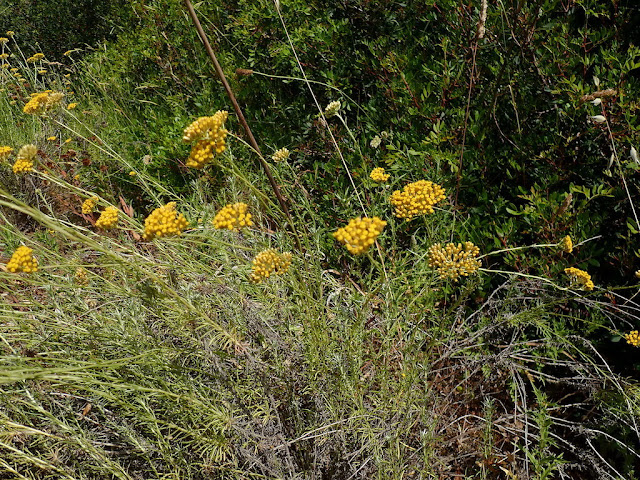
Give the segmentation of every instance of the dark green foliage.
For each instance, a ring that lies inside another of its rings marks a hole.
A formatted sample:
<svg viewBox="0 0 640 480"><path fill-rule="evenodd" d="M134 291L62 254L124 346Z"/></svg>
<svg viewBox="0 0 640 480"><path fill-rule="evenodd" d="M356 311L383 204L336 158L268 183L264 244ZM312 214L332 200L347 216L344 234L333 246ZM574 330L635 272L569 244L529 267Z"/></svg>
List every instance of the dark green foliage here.
<svg viewBox="0 0 640 480"><path fill-rule="evenodd" d="M130 13L125 0L57 0L53 1L31 0L18 0L0 3L0 37L8 30L14 31L29 55L41 51L46 52L49 59L58 61L64 52L71 49L92 46L105 39L112 38L119 30L115 25L122 25Z"/></svg>

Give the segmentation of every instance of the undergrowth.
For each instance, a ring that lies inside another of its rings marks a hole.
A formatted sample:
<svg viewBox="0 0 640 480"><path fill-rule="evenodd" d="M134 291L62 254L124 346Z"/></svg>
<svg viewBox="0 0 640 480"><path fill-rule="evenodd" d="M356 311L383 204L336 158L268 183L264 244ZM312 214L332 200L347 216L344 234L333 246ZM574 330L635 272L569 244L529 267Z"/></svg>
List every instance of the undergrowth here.
<svg viewBox="0 0 640 480"><path fill-rule="evenodd" d="M632 373L611 368L593 338L604 338L630 358L638 352L626 336L639 325L633 287L606 288L591 280L582 252L598 238L557 235L544 243L495 246L493 239L473 245L474 220L456 194L456 171L442 165L456 156L445 145L437 158L415 150L385 131L372 139L349 121L348 111L364 108L334 89L338 104L317 103L306 133L313 141L287 153L280 144L264 146L265 157L294 214L291 220L282 212L233 116L215 128L218 151L203 169L187 169L190 147L182 143L185 128L198 117L177 103L172 124L153 117L145 124L123 105L144 106L145 93L135 97L116 79L101 76L99 65L74 61L71 52L60 65L22 54L18 36L2 44L10 66L0 70L0 143L15 149L0 166L0 241L6 266L0 273L0 473L5 478L177 478L525 478L638 478L640 391ZM295 55L298 31L273 55L306 73ZM145 151L145 128L164 136L162 163ZM65 95L42 105L30 116L23 109L30 99L48 89ZM36 272L20 272L13 254L23 245L37 261ZM118 208L118 224L97 222L106 207ZM382 144L387 156L376 155L378 171L363 153ZM16 154L33 162L33 167L14 174ZM154 231L145 220L163 205L163 214ZM277 9L269 11L269 20L288 25ZM335 175L337 188L329 194L322 183ZM24 144L37 146L34 155L19 154ZM205 105L207 116L225 105ZM312 164L303 157L309 151L321 163ZM307 82L315 99L319 85ZM229 133L220 145L221 127ZM591 197L609 193L589 190ZM305 85L303 72L294 80ZM552 258L553 268L540 266Z"/></svg>

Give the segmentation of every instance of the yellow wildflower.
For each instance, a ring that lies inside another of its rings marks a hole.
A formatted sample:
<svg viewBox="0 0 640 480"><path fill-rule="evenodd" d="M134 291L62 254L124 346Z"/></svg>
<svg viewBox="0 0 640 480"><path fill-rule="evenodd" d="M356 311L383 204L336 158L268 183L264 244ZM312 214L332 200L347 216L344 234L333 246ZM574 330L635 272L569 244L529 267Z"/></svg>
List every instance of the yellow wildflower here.
<svg viewBox="0 0 640 480"><path fill-rule="evenodd" d="M8 53L4 53L0 54L0 59L4 60L7 59L8 59L9 55Z"/></svg>
<svg viewBox="0 0 640 480"><path fill-rule="evenodd" d="M81 267L78 267L75 272L74 279L74 281L77 285L82 286L86 286L90 283L89 282L87 274L87 270Z"/></svg>
<svg viewBox="0 0 640 480"><path fill-rule="evenodd" d="M564 272L570 277L571 281L573 287L580 288L585 290L590 291L594 289L594 284L589 274L586 272L577 268L571 267L565 269Z"/></svg>
<svg viewBox="0 0 640 480"><path fill-rule="evenodd" d="M86 215L91 214L94 209L99 201L99 197L98 196L94 196L92 197L87 199L83 202L82 207L82 213Z"/></svg>
<svg viewBox="0 0 640 480"><path fill-rule="evenodd" d="M1 68L6 69L7 69L11 66L7 63L3 63L1 67Z"/></svg>
<svg viewBox="0 0 640 480"><path fill-rule="evenodd" d="M337 114L341 107L341 105L340 101L331 101L327 106L324 111L324 116L327 118L337 115Z"/></svg>
<svg viewBox="0 0 640 480"><path fill-rule="evenodd" d="M18 72L19 69L14 67L15 68L12 68L9 70L13 73Z"/></svg>
<svg viewBox="0 0 640 480"><path fill-rule="evenodd" d="M104 229L110 229L116 226L118 219L119 210L113 206L107 206L101 214L99 218L96 222L96 227Z"/></svg>
<svg viewBox="0 0 640 480"><path fill-rule="evenodd" d="M9 39L5 37L0 37L0 45L5 44L9 41Z"/></svg>
<svg viewBox="0 0 640 480"><path fill-rule="evenodd" d="M47 70L45 69L40 69L42 70L38 70L38 74L41 75L43 75L47 73Z"/></svg>
<svg viewBox="0 0 640 480"><path fill-rule="evenodd" d="M68 110L71 110L76 108L77 107L77 103L69 103L67 107Z"/></svg>
<svg viewBox="0 0 640 480"><path fill-rule="evenodd" d="M57 139L57 137L55 136L51 136L46 139L49 141L56 141Z"/></svg>
<svg viewBox="0 0 640 480"><path fill-rule="evenodd" d="M134 171L130 171L129 174L129 176L136 176L137 174L138 173Z"/></svg>
<svg viewBox="0 0 640 480"><path fill-rule="evenodd" d="M15 34L15 32L10 30L5 33L9 38L10 38L14 36Z"/></svg>
<svg viewBox="0 0 640 480"><path fill-rule="evenodd" d="M29 273L36 272L38 269L38 262L32 255L33 250L31 248L24 246L19 246L7 264L7 270L12 273L22 272Z"/></svg>
<svg viewBox="0 0 640 480"><path fill-rule="evenodd" d="M72 138L68 138L66 139L65 139L64 143L66 144L71 142L72 140Z"/></svg>
<svg viewBox="0 0 640 480"><path fill-rule="evenodd" d="M368 218L367 217L352 219L346 227L340 228L332 235L341 243L344 244L349 252L356 255L366 252L373 244L387 223L378 217Z"/></svg>
<svg viewBox="0 0 640 480"><path fill-rule="evenodd" d="M68 56L72 53L76 51L76 49L72 49L74 50L69 50L63 53L63 56Z"/></svg>
<svg viewBox="0 0 640 480"><path fill-rule="evenodd" d="M176 211L176 202L170 202L164 206L157 208L146 218L143 236L144 240L150 240L157 238L181 234L183 230L187 228L188 224L184 216Z"/></svg>
<svg viewBox="0 0 640 480"><path fill-rule="evenodd" d="M259 283L267 279L273 274L281 275L287 272L291 264L292 255L289 253L278 254L274 249L268 249L259 253L254 259L252 265L252 270L250 276L251 281L255 283Z"/></svg>
<svg viewBox="0 0 640 480"><path fill-rule="evenodd" d="M19 151L15 162L13 166L13 172L17 174L18 173L22 173L31 172L33 168L34 161L37 154L37 146L29 144L31 145L24 145Z"/></svg>
<svg viewBox="0 0 640 480"><path fill-rule="evenodd" d="M251 219L252 215L248 212L247 214L248 204L239 202L241 203L230 204L221 209L216 215L213 221L213 225L217 229L239 230L245 227L249 227L253 225Z"/></svg>
<svg viewBox="0 0 640 480"><path fill-rule="evenodd" d="M572 253L573 249L573 244L570 236L566 236L558 245L561 250L567 253Z"/></svg>
<svg viewBox="0 0 640 480"><path fill-rule="evenodd" d="M286 148L282 148L278 150L272 155L272 159L274 162L278 162L283 161L288 159L290 155L290 151Z"/></svg>
<svg viewBox="0 0 640 480"><path fill-rule="evenodd" d="M636 347L640 347L640 333L638 330L634 330L629 333L624 335L625 340L626 339L627 343L631 345Z"/></svg>
<svg viewBox="0 0 640 480"><path fill-rule="evenodd" d="M428 249L429 266L436 268L441 278L445 279L449 278L454 281L458 281L461 276L468 276L474 273L480 268L481 264L477 257L480 249L471 242L465 242L464 245L460 243L456 244L450 243L443 247L439 242L433 245Z"/></svg>
<svg viewBox="0 0 640 480"><path fill-rule="evenodd" d="M395 208L395 217L410 219L418 215L431 214L434 212L433 205L445 198L445 190L439 185L426 180L423 180L406 185L402 191L394 191L389 200Z"/></svg>
<svg viewBox="0 0 640 480"><path fill-rule="evenodd" d="M390 174L385 174L385 171L383 167L378 167L373 169L370 175L370 177L373 181L383 183L381 182L386 182L390 178Z"/></svg>
<svg viewBox="0 0 640 480"><path fill-rule="evenodd" d="M64 94L60 92L45 91L44 92L32 94L32 96L28 103L23 107L23 112L27 114L41 114L52 108L58 104L64 96Z"/></svg>
<svg viewBox="0 0 640 480"><path fill-rule="evenodd" d="M10 156L13 151L13 148L9 146L0 146L0 161L4 161Z"/></svg>
<svg viewBox="0 0 640 480"><path fill-rule="evenodd" d="M213 116L207 117L200 117L184 130L183 141L190 143L195 142L188 159L186 163L188 167L199 169L203 168L206 164L213 160L214 153L219 154L225 150L225 141L228 131L222 127L228 116L228 111L218 111Z"/></svg>

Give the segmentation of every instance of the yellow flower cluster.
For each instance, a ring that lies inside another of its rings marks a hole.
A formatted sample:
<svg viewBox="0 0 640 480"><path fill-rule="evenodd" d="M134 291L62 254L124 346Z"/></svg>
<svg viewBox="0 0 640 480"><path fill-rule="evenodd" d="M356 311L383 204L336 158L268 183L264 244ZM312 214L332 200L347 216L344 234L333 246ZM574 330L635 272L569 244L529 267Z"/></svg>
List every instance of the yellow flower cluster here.
<svg viewBox="0 0 640 480"><path fill-rule="evenodd" d="M471 242L465 242L464 245L459 243L457 244L449 243L444 247L439 243L432 245L428 251L428 265L437 269L440 276L444 279L449 278L456 282L462 276L467 276L474 273L479 269L481 265L480 261L476 259L479 253L479 249Z"/></svg>
<svg viewBox="0 0 640 480"><path fill-rule="evenodd" d="M291 253L278 254L274 249L268 249L259 253L253 260L252 269L250 276L251 281L255 283L259 283L267 279L273 274L281 275L287 272L291 264L292 257Z"/></svg>
<svg viewBox="0 0 640 480"><path fill-rule="evenodd" d="M41 114L56 106L61 101L64 96L64 94L60 92L54 92L50 90L32 94L30 101L23 107L23 112L27 114Z"/></svg>
<svg viewBox="0 0 640 480"><path fill-rule="evenodd" d="M7 53L3 53L1 54L0 55L0 59L5 60L9 58L9 54Z"/></svg>
<svg viewBox="0 0 640 480"><path fill-rule="evenodd" d="M225 150L225 141L228 131L222 127L228 116L228 111L218 111L213 116L207 117L200 117L184 130L183 141L190 143L195 142L187 162L187 166L193 168L200 169L213 159L214 153L219 154Z"/></svg>
<svg viewBox="0 0 640 480"><path fill-rule="evenodd" d="M187 228L188 223L183 214L176 212L176 202L171 202L161 207L155 209L145 220L145 227L143 237L146 241L167 236L180 235L183 230Z"/></svg>
<svg viewBox="0 0 640 480"><path fill-rule="evenodd" d="M0 37L0 44L4 44L8 42L9 40L8 38L4 37Z"/></svg>
<svg viewBox="0 0 640 480"><path fill-rule="evenodd" d="M38 61L43 59L46 56L42 53L37 53L32 56L28 58L27 57L27 62L30 63L34 63Z"/></svg>
<svg viewBox="0 0 640 480"><path fill-rule="evenodd" d="M570 236L566 236L558 245L561 250L567 253L572 253L573 249L573 244L571 239Z"/></svg>
<svg viewBox="0 0 640 480"><path fill-rule="evenodd" d="M86 269L82 268L83 267L78 267L75 272L74 279L74 281L77 285L82 286L86 286L90 283L89 282Z"/></svg>
<svg viewBox="0 0 640 480"><path fill-rule="evenodd" d="M8 146L0 146L0 161L4 161L10 156L13 151L13 148Z"/></svg>
<svg viewBox="0 0 640 480"><path fill-rule="evenodd" d="M18 173L22 173L31 172L33 169L34 162L37 152L37 146L29 144L21 147L19 151L15 162L13 166L13 172L17 174Z"/></svg>
<svg viewBox="0 0 640 480"><path fill-rule="evenodd" d="M356 255L366 252L373 244L387 223L378 217L368 218L367 217L361 218L359 217L351 220L346 227L339 228L333 235L340 243L344 244L349 252Z"/></svg>
<svg viewBox="0 0 640 480"><path fill-rule="evenodd" d="M572 286L583 289L589 291L594 290L594 284L589 274L586 272L577 268L571 267L565 269L564 272L571 278Z"/></svg>
<svg viewBox="0 0 640 480"><path fill-rule="evenodd" d="M82 205L82 213L86 215L90 214L93 211L99 200L99 197L95 196L85 200Z"/></svg>
<svg viewBox="0 0 640 480"><path fill-rule="evenodd" d="M640 333L638 330L634 330L629 333L630 334L625 334L624 337L626 339L627 343L631 345L636 347L640 347Z"/></svg>
<svg viewBox="0 0 640 480"><path fill-rule="evenodd" d="M325 109L324 114L326 118L329 118L336 115L340 109L341 105L340 101L333 101L329 103Z"/></svg>
<svg viewBox="0 0 640 480"><path fill-rule="evenodd" d="M248 205L244 203L234 203L236 204L231 204L224 207L217 213L213 221L213 225L217 229L239 230L245 227L249 227L253 225L251 219L252 215L247 213Z"/></svg>
<svg viewBox="0 0 640 480"><path fill-rule="evenodd" d="M390 174L386 174L384 169L385 168L379 167L373 169L370 175L370 177L373 181L378 182L380 183L385 182L390 178Z"/></svg>
<svg viewBox="0 0 640 480"><path fill-rule="evenodd" d="M107 206L101 214L99 218L96 222L95 226L102 229L110 229L116 226L118 220L118 216L119 212L117 208L113 206Z"/></svg>
<svg viewBox="0 0 640 480"><path fill-rule="evenodd" d="M433 205L445 198L445 190L439 185L426 180L423 180L406 185L402 191L394 191L390 198L390 200L395 209L394 213L396 217L410 219L418 215L431 214L434 212Z"/></svg>
<svg viewBox="0 0 640 480"><path fill-rule="evenodd" d="M283 161L288 159L290 155L290 151L286 148L282 148L278 150L272 155L272 159L274 162L278 162Z"/></svg>
<svg viewBox="0 0 640 480"><path fill-rule="evenodd" d="M30 248L25 246L20 246L13 254L7 265L7 270L12 273L21 272L29 273L36 272L38 268L38 263L31 253L34 251Z"/></svg>

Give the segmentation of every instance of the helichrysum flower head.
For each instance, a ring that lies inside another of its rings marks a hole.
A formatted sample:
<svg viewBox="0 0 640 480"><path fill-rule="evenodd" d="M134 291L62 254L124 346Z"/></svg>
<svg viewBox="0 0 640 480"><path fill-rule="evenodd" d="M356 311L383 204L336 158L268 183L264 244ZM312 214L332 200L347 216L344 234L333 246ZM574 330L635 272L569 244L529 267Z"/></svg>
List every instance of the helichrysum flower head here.
<svg viewBox="0 0 640 480"><path fill-rule="evenodd" d="M445 279L449 278L454 281L458 281L461 276L467 276L474 273L480 268L481 264L477 257L480 249L471 242L466 242L463 244L460 243L456 244L450 243L443 247L440 243L435 244L430 247L428 251L428 262L429 266L436 268L441 278Z"/></svg>
<svg viewBox="0 0 640 480"><path fill-rule="evenodd" d="M369 218L365 217L361 218L359 217L351 220L346 227L339 228L333 235L340 243L344 244L349 252L356 255L366 252L374 243L376 239L388 222L382 220L378 217Z"/></svg>
<svg viewBox="0 0 640 480"><path fill-rule="evenodd" d="M119 210L113 206L107 206L101 214L99 218L96 222L96 227L103 229L110 229L116 226L118 219Z"/></svg>
<svg viewBox="0 0 640 480"><path fill-rule="evenodd" d="M31 172L33 169L34 162L37 152L37 146L29 144L31 145L24 145L19 151L15 162L13 166L13 172L17 174L18 173L22 173Z"/></svg>
<svg viewBox="0 0 640 480"><path fill-rule="evenodd" d="M7 43L9 40L8 38L4 37L0 37L0 45Z"/></svg>
<svg viewBox="0 0 640 480"><path fill-rule="evenodd" d="M99 200L99 197L95 196L92 197L87 199L83 202L82 207L82 213L86 215L92 213L97 204Z"/></svg>
<svg viewBox="0 0 640 480"><path fill-rule="evenodd" d="M75 272L74 279L74 281L77 285L82 286L87 286L89 283L89 281L86 268L78 267Z"/></svg>
<svg viewBox="0 0 640 480"><path fill-rule="evenodd" d="M253 225L253 223L251 219L252 215L247 213L248 205L244 203L234 203L236 204L231 204L224 207L217 213L213 221L213 225L217 229L239 230L245 227L249 227Z"/></svg>
<svg viewBox="0 0 640 480"><path fill-rule="evenodd" d="M67 105L67 109L70 110L75 109L77 107L77 103L70 103Z"/></svg>
<svg viewBox="0 0 640 480"><path fill-rule="evenodd" d="M8 146L0 146L0 161L6 161L13 151L13 148Z"/></svg>
<svg viewBox="0 0 640 480"><path fill-rule="evenodd" d="M255 283L259 283L267 279L273 274L281 275L287 272L291 264L292 257L291 253L286 253L280 254L273 249L268 249L259 253L254 259L252 265L252 270L250 276L251 281Z"/></svg>
<svg viewBox="0 0 640 480"><path fill-rule="evenodd" d="M572 253L573 249L573 244L570 236L567 236L563 238L563 239L558 245L561 250L567 253Z"/></svg>
<svg viewBox="0 0 640 480"><path fill-rule="evenodd" d="M640 347L640 331L636 330L634 330L629 333L624 335L625 340L626 339L627 343L631 345L636 347Z"/></svg>
<svg viewBox="0 0 640 480"><path fill-rule="evenodd" d="M329 118L336 115L339 111L341 107L341 105L340 101L331 101L327 106L324 111L325 118Z"/></svg>
<svg viewBox="0 0 640 480"><path fill-rule="evenodd" d="M589 274L586 272L577 268L572 267L564 269L565 273L569 276L571 280L572 286L576 288L580 288L585 290L590 291L594 289L594 284Z"/></svg>
<svg viewBox="0 0 640 480"><path fill-rule="evenodd" d="M33 251L31 248L24 246L20 246L13 254L7 265L7 270L13 273L22 272L29 273L36 272L38 268L38 261L32 256Z"/></svg>
<svg viewBox="0 0 640 480"><path fill-rule="evenodd" d="M38 61L43 59L46 56L42 53L37 53L32 56L28 58L27 57L27 62L30 63L34 63Z"/></svg>
<svg viewBox="0 0 640 480"><path fill-rule="evenodd" d="M184 130L183 141L190 143L195 142L187 162L187 166L193 168L200 169L213 159L214 154L220 154L225 150L226 146L225 140L228 132L223 126L228 116L228 111L218 111L213 116L207 117L200 117Z"/></svg>
<svg viewBox="0 0 640 480"><path fill-rule="evenodd" d="M426 180L422 180L406 185L402 191L398 190L391 195L390 200L395 209L394 213L396 217L410 219L418 215L431 214L435 211L432 206L445 198L445 190L439 185Z"/></svg>
<svg viewBox="0 0 640 480"><path fill-rule="evenodd" d="M0 55L0 59L5 60L9 58L9 54L7 53L3 53L1 54Z"/></svg>
<svg viewBox="0 0 640 480"><path fill-rule="evenodd" d="M378 167L373 169L370 175L370 177L373 181L381 183L386 182L390 178L390 174L386 174L384 168L380 167Z"/></svg>
<svg viewBox="0 0 640 480"><path fill-rule="evenodd" d="M35 114L33 115L41 114L49 110L58 104L64 96L64 94L60 92L45 91L44 92L32 94L31 98L27 104L23 108L23 112L27 114Z"/></svg>
<svg viewBox="0 0 640 480"><path fill-rule="evenodd" d="M278 162L283 161L288 159L290 155L290 151L286 148L282 148L278 150L272 155L272 159L274 162Z"/></svg>
<svg viewBox="0 0 640 480"><path fill-rule="evenodd" d="M15 34L15 32L11 30L10 30L5 33L9 38L10 38L14 36Z"/></svg>
<svg viewBox="0 0 640 480"><path fill-rule="evenodd" d="M146 240L168 236L180 235L185 228L189 225L184 216L176 211L176 202L170 202L164 206L155 209L145 220L145 227L143 237Z"/></svg>

